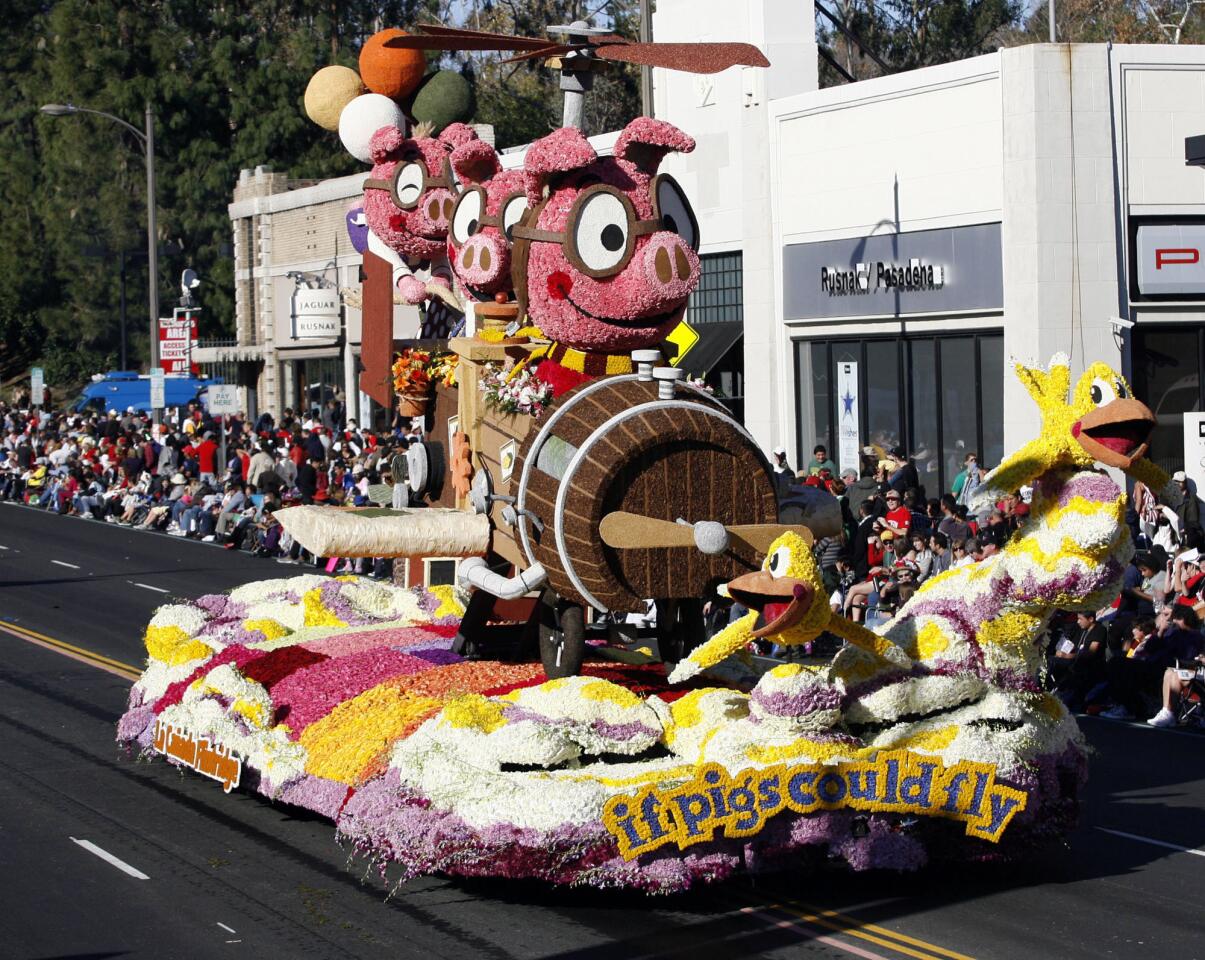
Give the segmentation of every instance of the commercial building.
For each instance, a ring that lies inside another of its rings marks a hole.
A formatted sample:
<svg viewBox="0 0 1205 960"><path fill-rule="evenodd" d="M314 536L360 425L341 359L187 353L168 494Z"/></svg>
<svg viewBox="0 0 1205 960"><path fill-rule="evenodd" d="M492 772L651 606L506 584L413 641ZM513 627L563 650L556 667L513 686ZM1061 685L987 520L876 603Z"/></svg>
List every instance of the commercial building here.
<svg viewBox="0 0 1205 960"><path fill-rule="evenodd" d="M695 136L695 153L668 156L662 168L680 180L699 216L704 274L687 319L705 335L685 365L707 373L766 449L783 442L797 464L821 441L851 465L861 449L903 446L915 457L928 493L944 490L970 450L989 465L1039 431L1037 411L1009 370L1013 361L1046 363L1055 352L1070 355L1074 376L1098 359L1120 368L1159 416L1152 454L1166 468L1185 463L1183 413L1205 409L1205 171L1184 165L1184 137L1205 132L1205 47L1037 44L819 91L811 4L758 0L735 8L721 0L661 0L652 25L657 41L745 40L761 46L773 64L769 69L738 68L707 76L654 70L655 113ZM284 193L261 185L257 172L232 204L238 262L240 342L259 348L261 406L283 406L330 379L339 362L333 344L301 345L288 340L291 270L321 271L336 259L335 240L359 176ZM359 260L342 246L339 283L349 282ZM604 153L615 133L591 138ZM507 167L522 163L519 150L503 157ZM417 322L398 318L399 332Z"/></svg>
<svg viewBox="0 0 1205 960"><path fill-rule="evenodd" d="M1205 47L1036 44L954 63L823 90L777 91L809 84L792 62L785 77L771 68L761 87L755 77L719 75L710 86L671 73L658 88L658 114L703 137L688 165L700 172L691 185L703 237L723 237L744 220L745 312L746 422L766 447L783 442L800 464L818 441L855 466L861 449L903 446L915 457L928 493L944 490L970 450L989 465L1039 432L1038 412L1009 370L1013 361L1046 363L1056 351L1070 355L1074 376L1099 359L1122 370L1158 416L1152 456L1170 470L1200 457L1185 451L1184 412L1205 410L1201 371L1205 361L1205 171L1184 164L1184 138L1205 131ZM706 4L659 5L656 38L685 41L696 23L711 21ZM777 65L764 25L782 5L767 2L747 19L724 20L726 37L760 43ZM811 18L792 11L793 24L774 23L774 36L788 43ZM709 175L740 208L710 199ZM748 201L751 188L765 198L764 206Z"/></svg>

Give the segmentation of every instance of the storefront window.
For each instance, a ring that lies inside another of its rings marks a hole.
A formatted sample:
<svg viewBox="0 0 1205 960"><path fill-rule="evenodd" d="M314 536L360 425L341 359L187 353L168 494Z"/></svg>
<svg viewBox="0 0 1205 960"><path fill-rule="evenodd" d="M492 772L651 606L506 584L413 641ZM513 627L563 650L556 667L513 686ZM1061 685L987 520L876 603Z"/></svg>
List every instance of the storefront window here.
<svg viewBox="0 0 1205 960"><path fill-rule="evenodd" d="M908 344L911 361L908 378L911 425L910 435L913 455L921 482L930 496L938 489L940 468L939 443L939 405L933 385L937 382L936 345L934 339L913 340Z"/></svg>
<svg viewBox="0 0 1205 960"><path fill-rule="evenodd" d="M1202 329L1195 327L1147 328L1140 327L1135 331L1133 384L1136 396L1148 405L1156 417L1156 426L1151 439L1150 457L1168 473L1184 467L1183 441L1183 413L1202 410L1200 375Z"/></svg>
<svg viewBox="0 0 1205 960"><path fill-rule="evenodd" d="M901 420L899 380L899 343L895 341L869 341L865 343L866 367L863 395L866 401L868 436L870 444L886 452L900 443Z"/></svg>
<svg viewBox="0 0 1205 960"><path fill-rule="evenodd" d="M966 454L972 451L978 452L977 410L979 386L975 363L975 345L973 337L941 339L940 344L941 368L942 438L942 451L944 475L952 478L960 469Z"/></svg>
<svg viewBox="0 0 1205 960"><path fill-rule="evenodd" d="M968 451L979 452L982 462L995 466L1003 456L1003 337L998 334L957 334L952 336L796 342L797 383L811 390L813 435L807 436L802 418L798 441L801 459L817 441L836 450L834 373L839 362L859 363L861 444L874 448L876 458L900 444L914 457L926 496L935 497L948 490Z"/></svg>

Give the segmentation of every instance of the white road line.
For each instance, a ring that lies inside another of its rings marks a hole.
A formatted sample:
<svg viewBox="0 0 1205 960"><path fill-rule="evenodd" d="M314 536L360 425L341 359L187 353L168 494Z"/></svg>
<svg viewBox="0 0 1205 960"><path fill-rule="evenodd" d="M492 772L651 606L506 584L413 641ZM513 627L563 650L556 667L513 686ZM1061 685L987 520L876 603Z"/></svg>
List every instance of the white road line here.
<svg viewBox="0 0 1205 960"><path fill-rule="evenodd" d="M1109 834L1145 843L1175 850L1184 853L1205 857L1205 850L1187 847L1142 836L1097 826L1096 829Z"/></svg>
<svg viewBox="0 0 1205 960"><path fill-rule="evenodd" d="M170 592L169 590L138 582L128 581L131 584L144 589L166 594Z"/></svg>
<svg viewBox="0 0 1205 960"><path fill-rule="evenodd" d="M221 922L217 922L216 926L217 925L226 931L234 935L237 931L225 924Z"/></svg>
<svg viewBox="0 0 1205 960"><path fill-rule="evenodd" d="M0 550L2 550L6 551L10 549L9 547L2 545L0 545Z"/></svg>
<svg viewBox="0 0 1205 960"><path fill-rule="evenodd" d="M57 560L51 560L50 562L57 565L73 569L79 569L81 568L77 565Z"/></svg>
<svg viewBox="0 0 1205 960"><path fill-rule="evenodd" d="M147 880L150 877L116 857L89 841L68 837L75 843L136 879Z"/></svg>

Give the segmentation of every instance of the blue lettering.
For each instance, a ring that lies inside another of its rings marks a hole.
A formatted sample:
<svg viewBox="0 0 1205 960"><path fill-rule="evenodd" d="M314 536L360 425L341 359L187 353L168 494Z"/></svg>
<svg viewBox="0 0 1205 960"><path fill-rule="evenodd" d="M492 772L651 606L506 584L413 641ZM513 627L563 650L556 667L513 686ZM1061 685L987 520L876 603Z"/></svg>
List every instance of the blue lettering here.
<svg viewBox="0 0 1205 960"><path fill-rule="evenodd" d="M759 799L759 806L762 811L776 811L782 803L778 774L761 780L758 785Z"/></svg>
<svg viewBox="0 0 1205 960"><path fill-rule="evenodd" d="M677 805L684 837L696 837L703 834L703 830L698 828L699 823L710 818L712 813L710 802L705 794L686 794L673 797L673 802Z"/></svg>
<svg viewBox="0 0 1205 960"><path fill-rule="evenodd" d="M810 791L805 792L804 788L811 788L817 776L815 771L801 771L793 775L788 782L788 794L792 802L800 807L813 807L817 801L815 797Z"/></svg>
<svg viewBox="0 0 1205 960"><path fill-rule="evenodd" d="M845 798L847 788L845 779L837 773L829 772L822 776L817 785L817 791L822 801L828 804L837 804Z"/></svg>
<svg viewBox="0 0 1205 960"><path fill-rule="evenodd" d="M919 763L915 765L921 769L921 773L906 777L902 781L900 785L900 796L903 801L927 809L930 805L930 795L933 774L936 764L932 763Z"/></svg>
<svg viewBox="0 0 1205 960"><path fill-rule="evenodd" d="M866 770L850 770L849 775L849 794L851 799L870 801L877 800L878 770L870 769Z"/></svg>

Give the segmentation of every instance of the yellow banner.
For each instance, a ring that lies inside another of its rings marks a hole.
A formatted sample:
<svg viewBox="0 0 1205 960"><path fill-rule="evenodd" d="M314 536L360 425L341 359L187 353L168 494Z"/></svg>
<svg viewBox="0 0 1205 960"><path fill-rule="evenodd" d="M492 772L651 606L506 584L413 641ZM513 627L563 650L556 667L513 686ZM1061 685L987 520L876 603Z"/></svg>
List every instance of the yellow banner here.
<svg viewBox="0 0 1205 960"><path fill-rule="evenodd" d="M848 809L940 817L965 822L967 835L996 843L1012 818L1026 807L1027 793L996 783L994 765L963 761L947 768L935 757L900 750L883 753L873 760L832 764L779 765L730 774L720 765L705 764L693 780L664 792L651 787L636 794L613 796L604 807L603 823L618 840L621 854L628 860L671 843L682 849L712 839L717 831L730 838L749 837L759 832L769 818L786 809L803 815L822 810Z"/></svg>

